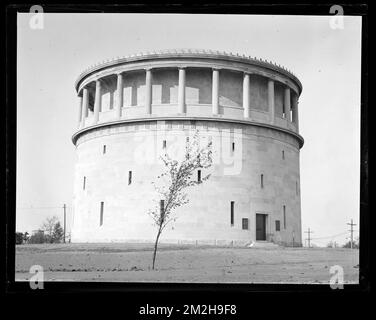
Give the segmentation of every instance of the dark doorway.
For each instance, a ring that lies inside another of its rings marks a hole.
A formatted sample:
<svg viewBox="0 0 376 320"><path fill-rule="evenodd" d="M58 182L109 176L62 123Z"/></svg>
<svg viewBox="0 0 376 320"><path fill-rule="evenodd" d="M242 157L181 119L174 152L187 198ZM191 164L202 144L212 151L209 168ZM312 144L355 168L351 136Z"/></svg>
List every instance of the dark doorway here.
<svg viewBox="0 0 376 320"><path fill-rule="evenodd" d="M266 240L266 215L264 214L256 214L256 241L259 240Z"/></svg>

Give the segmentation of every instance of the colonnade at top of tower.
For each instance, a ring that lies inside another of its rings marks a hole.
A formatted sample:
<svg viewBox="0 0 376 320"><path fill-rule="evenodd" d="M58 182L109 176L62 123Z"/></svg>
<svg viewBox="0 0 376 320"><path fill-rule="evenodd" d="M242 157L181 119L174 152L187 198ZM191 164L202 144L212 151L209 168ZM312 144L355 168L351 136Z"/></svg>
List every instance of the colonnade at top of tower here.
<svg viewBox="0 0 376 320"><path fill-rule="evenodd" d="M143 67L125 71L118 68L113 68L106 73L95 73L78 87L79 106L78 111L78 128L82 129L95 125L125 119L162 117L166 116L209 117L264 123L284 128L298 133L298 99L299 93L296 86L279 78L230 68L213 66L193 66L174 63L176 65Z"/></svg>

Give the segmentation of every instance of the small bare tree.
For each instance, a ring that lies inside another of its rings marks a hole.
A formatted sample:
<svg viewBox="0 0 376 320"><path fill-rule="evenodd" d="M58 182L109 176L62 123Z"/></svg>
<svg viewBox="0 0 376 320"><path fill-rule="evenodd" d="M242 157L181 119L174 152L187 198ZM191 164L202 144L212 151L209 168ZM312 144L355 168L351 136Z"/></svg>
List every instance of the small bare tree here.
<svg viewBox="0 0 376 320"><path fill-rule="evenodd" d="M154 270L158 244L161 235L166 226L171 222L176 220L174 213L175 209L188 203L189 199L187 197L186 188L200 184L209 179L210 175L200 176L196 179L192 179L193 174L200 169L208 169L212 164L212 159L211 142L207 143L204 147L200 147L198 132L197 130L192 143L187 142L185 153L185 157L180 161L172 159L167 153L161 156L164 166L164 172L156 178L161 184L153 182L152 183L160 199L153 210L150 210L148 213L153 219L158 230L155 241L152 264L152 269Z"/></svg>

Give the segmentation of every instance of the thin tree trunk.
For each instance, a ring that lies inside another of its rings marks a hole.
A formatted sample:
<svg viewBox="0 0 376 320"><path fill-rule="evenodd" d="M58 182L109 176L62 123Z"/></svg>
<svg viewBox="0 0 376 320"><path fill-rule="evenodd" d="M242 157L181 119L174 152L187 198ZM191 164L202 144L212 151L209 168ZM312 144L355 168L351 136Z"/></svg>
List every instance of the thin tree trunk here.
<svg viewBox="0 0 376 320"><path fill-rule="evenodd" d="M161 226L158 231L154 247L153 259L152 268L154 270L156 256L158 244L159 239L161 232Z"/></svg>

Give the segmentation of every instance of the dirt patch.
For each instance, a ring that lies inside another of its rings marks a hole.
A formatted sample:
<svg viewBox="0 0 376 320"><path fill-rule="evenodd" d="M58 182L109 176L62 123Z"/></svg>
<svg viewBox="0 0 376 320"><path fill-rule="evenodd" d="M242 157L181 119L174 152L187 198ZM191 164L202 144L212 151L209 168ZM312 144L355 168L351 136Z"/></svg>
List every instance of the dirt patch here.
<svg viewBox="0 0 376 320"><path fill-rule="evenodd" d="M41 265L44 269L45 280L113 281L136 282L175 282L226 283L329 283L330 277L330 267L336 265L343 266L345 283L358 283L359 273L359 250L346 249L314 248L266 248L222 247L162 244L157 256L156 270L151 270L153 244L71 244L45 245L21 245L16 247L16 280L28 280L32 275L28 273L32 265Z"/></svg>

